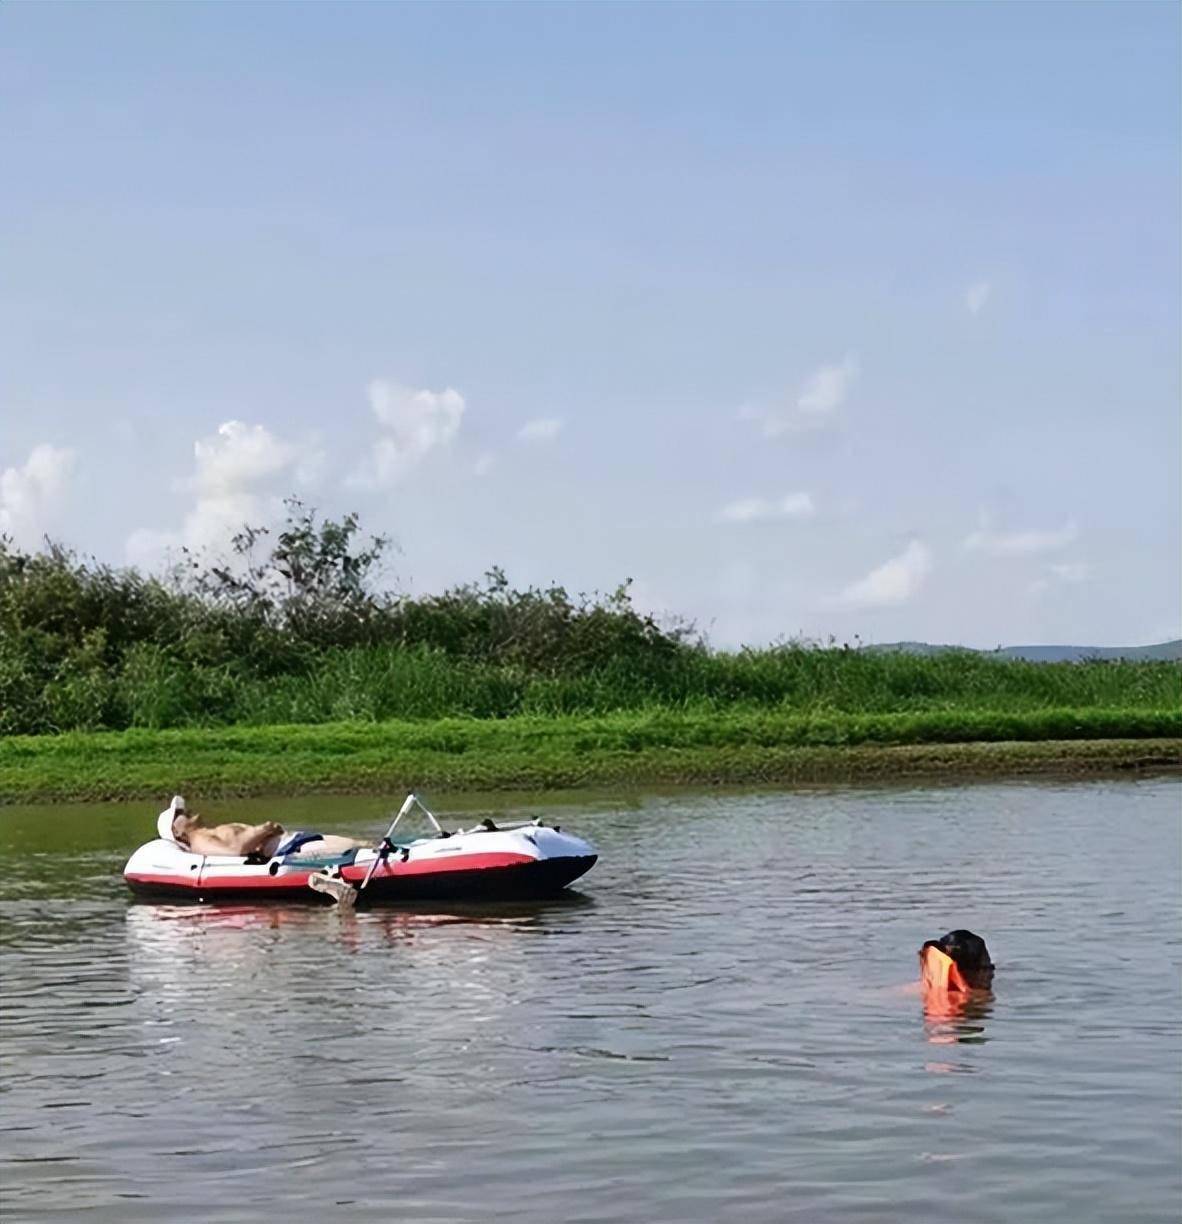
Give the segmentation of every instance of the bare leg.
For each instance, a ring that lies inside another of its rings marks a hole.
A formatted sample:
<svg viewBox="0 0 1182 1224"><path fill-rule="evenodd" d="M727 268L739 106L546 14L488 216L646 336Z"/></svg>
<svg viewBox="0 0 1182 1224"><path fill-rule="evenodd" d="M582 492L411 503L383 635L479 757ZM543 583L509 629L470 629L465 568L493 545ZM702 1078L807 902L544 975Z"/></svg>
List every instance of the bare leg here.
<svg viewBox="0 0 1182 1224"><path fill-rule="evenodd" d="M250 828L246 832L241 842L242 848L239 852L245 856L257 852L262 852L270 856L274 854L284 833L283 827L274 822L265 822L264 824Z"/></svg>
<svg viewBox="0 0 1182 1224"><path fill-rule="evenodd" d="M256 826L230 824L218 826L213 829L191 828L188 833L189 845L194 852L207 855L247 856L257 851L272 854L283 834L283 828L272 821Z"/></svg>

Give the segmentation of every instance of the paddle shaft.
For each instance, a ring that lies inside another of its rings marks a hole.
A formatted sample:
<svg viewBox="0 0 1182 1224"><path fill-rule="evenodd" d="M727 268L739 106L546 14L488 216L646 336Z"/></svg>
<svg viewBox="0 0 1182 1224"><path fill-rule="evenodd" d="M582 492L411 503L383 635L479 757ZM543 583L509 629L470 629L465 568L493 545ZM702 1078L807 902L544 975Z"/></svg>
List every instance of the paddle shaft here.
<svg viewBox="0 0 1182 1224"><path fill-rule="evenodd" d="M416 795L412 792L406 799L389 826L385 835L379 844L377 854L370 864L366 874L358 890L359 892L365 889L380 862L384 861L383 849L388 853L392 846L389 841L397 824L403 815L407 814L417 801Z"/></svg>

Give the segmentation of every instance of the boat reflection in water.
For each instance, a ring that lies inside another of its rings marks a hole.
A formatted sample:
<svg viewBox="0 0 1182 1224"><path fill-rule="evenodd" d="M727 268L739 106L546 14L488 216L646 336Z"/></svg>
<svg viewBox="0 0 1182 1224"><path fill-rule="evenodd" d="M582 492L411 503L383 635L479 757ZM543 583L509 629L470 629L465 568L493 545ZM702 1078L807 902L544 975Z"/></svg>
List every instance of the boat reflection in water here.
<svg viewBox="0 0 1182 1224"><path fill-rule="evenodd" d="M448 1002L462 997L464 1022L494 1021L539 986L531 981L537 966L526 950L529 937L564 933L569 919L595 905L590 897L570 891L548 901L439 905L410 909L355 912L301 905L263 906L130 905L125 924L130 982L152 1033L145 1044L166 1046L183 1039L189 1057L223 1059L225 1044L253 1031L264 1014L269 1037L289 1043L303 1032L296 1020L328 1022L324 1037L373 1025L375 1009L430 1010L436 1037L448 1036Z"/></svg>

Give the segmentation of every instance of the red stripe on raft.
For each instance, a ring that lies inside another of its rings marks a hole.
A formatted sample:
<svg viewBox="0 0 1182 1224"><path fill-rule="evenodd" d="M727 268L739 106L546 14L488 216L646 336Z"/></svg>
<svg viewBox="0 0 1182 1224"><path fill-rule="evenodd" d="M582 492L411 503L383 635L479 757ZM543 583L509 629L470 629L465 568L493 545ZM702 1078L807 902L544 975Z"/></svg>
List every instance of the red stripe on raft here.
<svg viewBox="0 0 1182 1224"><path fill-rule="evenodd" d="M375 880L403 876L510 867L542 861L530 855L507 852L483 853L446 855L404 862L393 855L377 867L372 878ZM342 867L342 877L351 882L359 882L365 878L369 863Z"/></svg>
<svg viewBox="0 0 1182 1224"><path fill-rule="evenodd" d="M197 891L198 882L194 873L186 876L137 873L124 872L124 878L126 882L150 885L157 885L174 887L181 886Z"/></svg>
<svg viewBox="0 0 1182 1224"><path fill-rule="evenodd" d="M126 873L125 880L147 885L177 886L196 891L211 889L267 890L305 886L309 876L320 868L310 867L306 870L289 870L272 875L264 869L252 874L212 875L193 873L181 875ZM374 880L433 874L448 874L453 872L511 867L542 861L529 855L504 852L449 855L405 862L388 860L379 864L373 875ZM342 877L351 883L357 884L364 880L369 863L342 868Z"/></svg>
<svg viewBox="0 0 1182 1224"><path fill-rule="evenodd" d="M198 883L199 889L214 888L222 889L233 888L257 890L264 890L305 885L313 869L298 871L285 874L254 876L203 876Z"/></svg>
<svg viewBox="0 0 1182 1224"><path fill-rule="evenodd" d="M216 876L199 878L195 873L176 875L125 873L125 878L128 882L188 888L193 891L200 891L206 887L251 889L256 890L305 885L312 869L277 876L263 875Z"/></svg>

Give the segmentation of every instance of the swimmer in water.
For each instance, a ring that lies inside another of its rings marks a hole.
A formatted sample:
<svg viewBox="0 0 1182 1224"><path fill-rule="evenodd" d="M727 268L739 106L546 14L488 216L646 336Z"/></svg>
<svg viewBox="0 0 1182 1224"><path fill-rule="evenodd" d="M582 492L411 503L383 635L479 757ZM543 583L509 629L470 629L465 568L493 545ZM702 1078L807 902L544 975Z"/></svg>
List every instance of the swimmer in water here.
<svg viewBox="0 0 1182 1224"><path fill-rule="evenodd" d="M990 958L984 939L968 930L958 929L949 932L937 940L928 940L919 951L921 981L925 990L935 990L951 993L966 993L977 990L988 990L991 986L995 967Z"/></svg>

